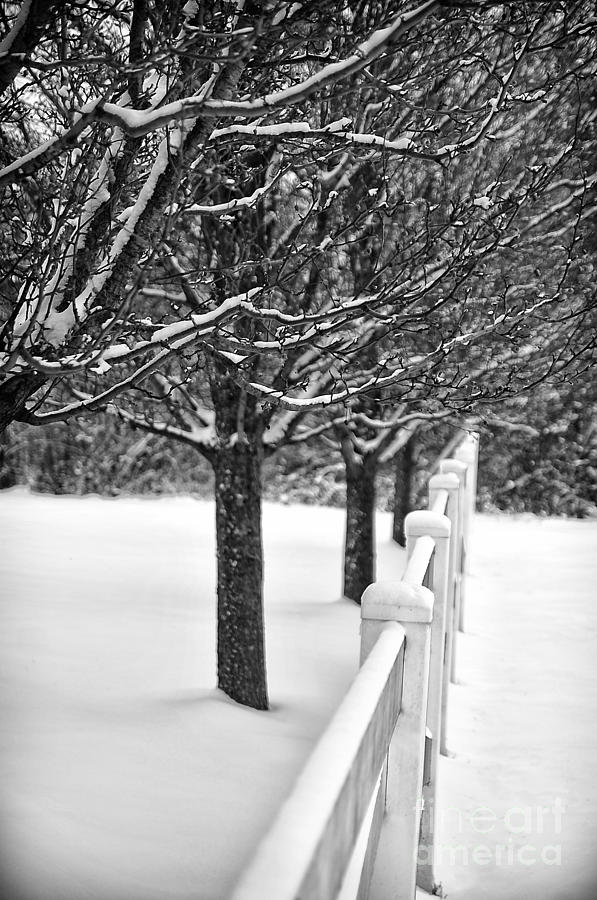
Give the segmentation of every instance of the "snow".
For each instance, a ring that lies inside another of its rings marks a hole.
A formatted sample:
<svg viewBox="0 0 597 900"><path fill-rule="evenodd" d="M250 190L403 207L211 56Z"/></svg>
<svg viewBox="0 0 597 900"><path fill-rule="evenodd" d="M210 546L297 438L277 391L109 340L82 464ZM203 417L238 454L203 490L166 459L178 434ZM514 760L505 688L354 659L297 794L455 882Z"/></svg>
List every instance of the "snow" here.
<svg viewBox="0 0 597 900"><path fill-rule="evenodd" d="M184 6L182 10L182 14L187 18L191 18L197 14L199 10L199 6L196 0L189 0Z"/></svg>
<svg viewBox="0 0 597 900"><path fill-rule="evenodd" d="M3 492L0 507L2 609L0 713L4 726L0 756L4 876L26 900L92 900L226 897L357 670L359 651L359 611L355 605L340 599L342 517L341 510L266 506L265 523L268 665L272 712L261 713L239 707L215 690L215 566L213 505L188 499L111 500L39 497L19 491ZM381 553L381 567L398 566L403 552L386 546Z"/></svg>
<svg viewBox="0 0 597 900"><path fill-rule="evenodd" d="M115 500L36 496L19 489L0 494L0 665L2 868L6 900L90 900L227 897L358 669L359 610L339 597L343 518L341 510L265 504L267 650L272 711L266 714L239 707L215 689L215 567L212 504L184 498ZM440 878L451 900L553 900L566 896L590 900L597 815L595 779L597 680L594 663L597 523L478 515L466 604L466 632L457 642L459 683L451 688L448 740L451 758L440 760ZM378 514L379 578L400 578L405 553L388 542L389 515ZM536 864L494 862L500 845L537 848ZM542 861L543 848L561 844L561 866ZM561 834L555 834L558 801L562 803ZM543 832L539 833L537 807L544 806Z"/></svg>
<svg viewBox="0 0 597 900"><path fill-rule="evenodd" d="M360 144L367 146L378 146L384 149L390 150L398 152L414 149L416 146L410 137L403 137L393 140L387 139L374 134L365 134L350 132L344 132L341 136L351 143Z"/></svg>
<svg viewBox="0 0 597 900"><path fill-rule="evenodd" d="M226 299L214 309L202 314L193 314L190 319L193 329L200 329L213 323L218 322L224 317L252 299L261 292L261 288L252 288L245 292ZM189 329L189 320L183 320L163 327L154 333L151 340L147 342L148 345L172 340L181 335L186 336Z"/></svg>
<svg viewBox="0 0 597 900"><path fill-rule="evenodd" d="M340 141L344 140L348 143L381 148L387 150L401 153L405 151L413 150L417 147L409 135L391 140L375 134L356 133L347 130L353 122L348 118L342 118L321 128L313 129L308 122L280 122L269 125L257 125L235 124L215 130L210 134L210 140L215 141L222 137L239 134L257 137L281 137L296 135L318 138L330 135ZM373 190L374 195L378 190Z"/></svg>
<svg viewBox="0 0 597 900"><path fill-rule="evenodd" d="M344 117L314 130L308 122L281 122L270 125L261 125L253 124L249 125L236 123L232 125L213 130L210 136L210 141L215 141L222 137L233 135L245 135L263 137L275 137L294 134L319 136L343 131L352 124L352 119Z"/></svg>
<svg viewBox="0 0 597 900"><path fill-rule="evenodd" d="M480 196L473 199L473 205L481 208L485 210L489 209L493 206L493 202L490 197L486 196Z"/></svg>
<svg viewBox="0 0 597 900"><path fill-rule="evenodd" d="M450 535L451 525L450 521L443 513L447 499L447 492L444 492L443 500L444 506L441 511L427 510L417 510L410 513L405 524L406 528L406 532L409 537L418 537L422 535L430 535L434 537L446 537Z"/></svg>
<svg viewBox="0 0 597 900"><path fill-rule="evenodd" d="M433 615L433 594L429 589L411 581L383 579L368 586L362 597L362 605L364 609L364 617L368 620L431 623Z"/></svg>
<svg viewBox="0 0 597 900"><path fill-rule="evenodd" d="M163 139L159 147L157 155L150 172L132 208L110 247L107 258L101 268L100 272L90 278L87 285L74 301L74 306L79 320L84 319L94 298L99 294L111 276L116 262L129 242L141 217L152 198L157 186L160 177L165 171L169 161L167 140ZM121 139L121 132L118 130L118 143Z"/></svg>
<svg viewBox="0 0 597 900"><path fill-rule="evenodd" d="M565 897L588 900L597 896L595 844L597 837L597 783L593 772L597 749L597 670L595 665L597 553L597 521L476 516L472 570L466 585L465 633L457 639L458 684L451 687L447 746L453 757L441 760L440 781L439 877L453 900L558 900Z"/></svg>
<svg viewBox="0 0 597 900"><path fill-rule="evenodd" d="M99 375L102 375L111 370L112 366L104 360L100 359L98 363L94 366L90 367L89 370Z"/></svg>
<svg viewBox="0 0 597 900"><path fill-rule="evenodd" d="M89 185L88 196L81 210L77 221L69 222L73 232L73 239L64 252L64 261L48 286L47 292L51 299L50 308L43 321L38 326L44 330L44 339L58 344L62 342L68 332L77 321L73 305L69 305L66 310L59 312L64 296L64 291L72 275L76 257L85 248L88 232L99 208L110 200L109 181L113 174L113 165L120 155L124 146L124 137L119 129L115 129L115 133L111 140L100 165ZM82 317L83 310L80 306L77 310L78 317ZM20 334L19 329L15 326L15 334ZM23 328L27 326L28 322L24 321Z"/></svg>
<svg viewBox="0 0 597 900"><path fill-rule="evenodd" d="M172 342L170 346L181 347L193 340L202 329L214 327L235 310L246 305L249 310L254 308L250 303L255 296L261 292L261 288L253 288L243 294L228 298L215 309L203 314L193 314L188 318L158 328L150 339L137 342L131 346L124 344L115 344L109 347L98 356L98 365L92 370L100 374L108 371L107 360L117 361L124 359L143 349L157 347ZM76 357L68 357L60 361L44 363L46 367L56 366L58 369L68 362L77 362ZM63 409L73 409L81 405L77 403ZM152 325L151 320L145 319L142 323ZM109 395L114 389L109 389L102 397ZM97 405L99 395L92 401ZM160 296L165 296L164 292L160 292ZM153 365L151 361L147 365ZM54 414L48 414L51 418Z"/></svg>
<svg viewBox="0 0 597 900"><path fill-rule="evenodd" d="M241 198L236 198L220 204L206 205L195 204L182 208L182 212L186 214L207 214L218 215L232 211L240 210L252 207L256 204L258 200L270 190L275 182L270 182L262 187L255 189L251 194Z"/></svg>

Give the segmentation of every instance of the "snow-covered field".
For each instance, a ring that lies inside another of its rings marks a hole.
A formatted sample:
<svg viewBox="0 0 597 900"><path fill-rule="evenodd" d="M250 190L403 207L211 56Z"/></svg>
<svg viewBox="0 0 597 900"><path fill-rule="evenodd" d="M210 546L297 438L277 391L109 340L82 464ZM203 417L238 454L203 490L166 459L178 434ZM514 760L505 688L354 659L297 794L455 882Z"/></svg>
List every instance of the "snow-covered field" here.
<svg viewBox="0 0 597 900"><path fill-rule="evenodd" d="M473 559L468 584L466 633L459 638L459 684L453 687L448 746L456 756L443 762L441 794L440 875L451 900L596 900L597 889L597 521L476 516Z"/></svg>
<svg viewBox="0 0 597 900"><path fill-rule="evenodd" d="M268 661L272 712L260 713L239 707L214 690L215 644L213 506L186 498L113 500L40 497L18 490L0 494L0 719L0 815L3 894L8 900L152 900L159 898L225 898L357 669L359 610L340 597L342 514L338 509L266 505L265 524ZM498 900L597 896L595 854L597 791L593 762L597 757L597 672L594 663L596 630L597 523L478 517L467 607L469 630L459 642L461 684L453 688L449 742L455 757L442 761L440 875L450 898ZM389 516L379 514L379 577L400 577L404 555L388 541Z"/></svg>

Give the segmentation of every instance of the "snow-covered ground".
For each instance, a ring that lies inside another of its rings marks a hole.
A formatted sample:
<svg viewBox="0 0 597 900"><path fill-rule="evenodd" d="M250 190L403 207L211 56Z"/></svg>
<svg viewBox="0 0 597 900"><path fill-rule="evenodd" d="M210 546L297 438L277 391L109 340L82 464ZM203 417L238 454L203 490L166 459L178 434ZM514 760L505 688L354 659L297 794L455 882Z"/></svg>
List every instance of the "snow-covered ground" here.
<svg viewBox="0 0 597 900"><path fill-rule="evenodd" d="M271 713L260 713L239 707L214 690L215 644L213 506L185 498L112 500L39 497L17 490L0 494L0 816L3 895L9 900L143 900L225 898L357 670L359 610L340 597L342 511L311 507L267 505L265 511L266 605ZM460 683L452 691L449 743L455 757L442 761L440 875L451 900L593 897L597 794L593 760L597 757L597 672L594 664L596 627L597 523L477 517L475 553L468 588L468 632L459 642ZM388 541L389 516L379 515L379 577L399 577L404 555Z"/></svg>
<svg viewBox="0 0 597 900"><path fill-rule="evenodd" d="M341 510L267 505L265 515L268 668L272 713L243 709L215 690L215 569L213 505L188 499L85 499L33 496L18 490L0 495L0 593L0 718L3 723L0 757L2 869L14 900L153 900L157 898L225 898L358 668L359 610L340 598L342 519ZM381 568L400 570L402 552L388 544L381 552Z"/></svg>
<svg viewBox="0 0 597 900"><path fill-rule="evenodd" d="M453 900L596 900L597 889L597 521L477 516L466 612L466 630L458 645L459 683L452 688L448 746L455 756L442 762L440 802L440 879Z"/></svg>

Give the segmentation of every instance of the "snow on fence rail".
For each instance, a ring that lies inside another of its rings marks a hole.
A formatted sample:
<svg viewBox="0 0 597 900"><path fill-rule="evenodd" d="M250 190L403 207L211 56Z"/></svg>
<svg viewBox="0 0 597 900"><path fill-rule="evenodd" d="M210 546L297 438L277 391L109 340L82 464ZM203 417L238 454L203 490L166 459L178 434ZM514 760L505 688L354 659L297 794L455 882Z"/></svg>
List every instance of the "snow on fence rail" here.
<svg viewBox="0 0 597 900"><path fill-rule="evenodd" d="M363 593L361 609L361 667L348 692L306 764L293 789L232 895L232 900L355 900L415 900L416 884L428 891L439 890L434 880L435 797L440 750L445 752L448 686L454 674L457 629L462 629L464 613L463 575L468 547L469 528L475 501L478 446L477 434L466 436L450 458L442 460L439 473L429 478L429 510L410 513L406 518L407 566L400 581L373 583Z"/></svg>

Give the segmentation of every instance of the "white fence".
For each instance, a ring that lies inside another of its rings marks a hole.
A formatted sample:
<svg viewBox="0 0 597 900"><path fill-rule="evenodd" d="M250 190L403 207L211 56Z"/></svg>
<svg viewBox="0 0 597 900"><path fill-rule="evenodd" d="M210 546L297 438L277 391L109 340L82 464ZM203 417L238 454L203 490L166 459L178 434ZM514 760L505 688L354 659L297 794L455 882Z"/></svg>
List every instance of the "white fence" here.
<svg viewBox="0 0 597 900"><path fill-rule="evenodd" d="M434 874L435 798L440 751L445 750L449 680L454 678L457 633L464 621L464 580L470 522L475 502L478 440L475 434L467 436L429 481L429 510L412 512L406 519L407 565L401 581L370 584L363 596L361 610L361 669L314 751L233 894L232 900L414 900L416 884L428 891L436 889Z"/></svg>

